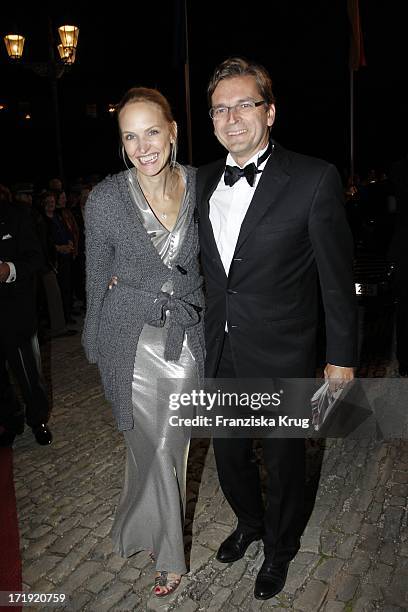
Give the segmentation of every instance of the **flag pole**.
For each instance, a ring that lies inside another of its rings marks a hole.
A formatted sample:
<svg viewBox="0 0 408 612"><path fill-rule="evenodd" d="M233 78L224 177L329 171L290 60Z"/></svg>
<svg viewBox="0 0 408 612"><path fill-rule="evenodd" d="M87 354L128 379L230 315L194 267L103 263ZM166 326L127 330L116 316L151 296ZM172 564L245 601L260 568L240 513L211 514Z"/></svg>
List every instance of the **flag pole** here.
<svg viewBox="0 0 408 612"><path fill-rule="evenodd" d="M354 70L352 67L350 70L350 132L350 177L352 182L355 173L354 168L355 170L354 155Z"/></svg>
<svg viewBox="0 0 408 612"><path fill-rule="evenodd" d="M360 19L359 0L347 0L347 10L350 23L350 56L349 60L350 68L350 177L352 181L355 171L355 120L354 116L355 106L355 72L362 66L366 66L362 31Z"/></svg>
<svg viewBox="0 0 408 612"><path fill-rule="evenodd" d="M185 47L186 51L184 68L185 88L185 99L186 111L187 131L188 157L188 164L192 166L192 136L191 113L190 86L189 54L188 31L187 0L184 0L184 13Z"/></svg>

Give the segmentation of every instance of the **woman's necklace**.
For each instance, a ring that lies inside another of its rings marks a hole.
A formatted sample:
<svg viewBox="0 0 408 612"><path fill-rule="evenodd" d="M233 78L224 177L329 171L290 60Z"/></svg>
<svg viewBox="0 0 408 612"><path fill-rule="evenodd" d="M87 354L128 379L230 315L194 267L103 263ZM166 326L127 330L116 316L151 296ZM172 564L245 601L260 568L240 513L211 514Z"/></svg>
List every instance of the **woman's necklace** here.
<svg viewBox="0 0 408 612"><path fill-rule="evenodd" d="M145 199L151 208L156 208L152 206L153 198L149 195L151 194L146 194L139 182L139 186ZM165 209L161 211L156 211L156 215L158 215L160 219L166 220L168 217L168 213ZM165 201L170 201L171 197L168 193L165 193L163 199ZM170 188L174 190L174 185L172 186L170 182Z"/></svg>
<svg viewBox="0 0 408 612"><path fill-rule="evenodd" d="M161 211L159 214L160 218L165 219L163 220L167 219L168 215L166 211ZM164 200L169 200L170 198L168 194L165 194L164 196Z"/></svg>

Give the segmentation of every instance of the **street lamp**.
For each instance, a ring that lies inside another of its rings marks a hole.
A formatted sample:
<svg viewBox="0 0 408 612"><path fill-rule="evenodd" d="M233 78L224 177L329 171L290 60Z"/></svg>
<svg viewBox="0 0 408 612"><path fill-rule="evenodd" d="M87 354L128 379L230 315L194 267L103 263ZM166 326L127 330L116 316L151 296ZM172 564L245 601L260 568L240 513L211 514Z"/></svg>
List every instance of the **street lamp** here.
<svg viewBox="0 0 408 612"><path fill-rule="evenodd" d="M66 67L74 64L76 57L76 51L78 42L79 28L74 25L63 25L58 28L60 43L57 47L60 61L56 60L56 56L54 50L54 38L51 18L48 19L48 39L49 55L48 62L22 62L25 38L22 34L10 33L3 37L9 59L13 62L21 64L25 67L30 69L40 76L47 77L50 81L54 111L57 164L60 177L64 178L59 110L57 81L63 74Z"/></svg>
<svg viewBox="0 0 408 612"><path fill-rule="evenodd" d="M73 64L75 60L76 49L78 44L79 28L73 25L63 25L58 28L59 35L61 43L58 47L60 58L64 64ZM21 34L11 33L4 36L4 41L9 58L13 60L21 60L23 54L25 39ZM52 48L53 39L50 41ZM52 28L51 30L51 37L52 35Z"/></svg>
<svg viewBox="0 0 408 612"><path fill-rule="evenodd" d="M75 62L76 52L76 48L72 47L64 47L64 45L60 44L57 47L59 54L61 60L64 64L69 65L73 64Z"/></svg>
<svg viewBox="0 0 408 612"><path fill-rule="evenodd" d="M14 60L19 59L22 57L25 39L22 35L16 34L9 34L4 37L5 46L9 57Z"/></svg>
<svg viewBox="0 0 408 612"><path fill-rule="evenodd" d="M58 28L61 44L58 45L58 50L60 57L64 64L70 65L74 63L76 55L76 50L78 42L79 28L75 26L71 25L66 25Z"/></svg>

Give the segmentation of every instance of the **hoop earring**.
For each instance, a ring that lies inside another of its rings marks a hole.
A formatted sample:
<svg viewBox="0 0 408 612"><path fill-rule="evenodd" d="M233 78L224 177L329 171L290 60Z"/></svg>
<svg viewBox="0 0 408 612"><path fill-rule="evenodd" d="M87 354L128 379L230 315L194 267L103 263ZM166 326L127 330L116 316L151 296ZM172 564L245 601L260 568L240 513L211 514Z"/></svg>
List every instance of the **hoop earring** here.
<svg viewBox="0 0 408 612"><path fill-rule="evenodd" d="M120 156L122 159L126 167L130 172L131 170L128 165L126 159L127 156L124 147L124 146L122 143L120 150Z"/></svg>
<svg viewBox="0 0 408 612"><path fill-rule="evenodd" d="M171 144L170 160L169 163L170 167L173 168L176 166L177 148L177 140L174 140Z"/></svg>

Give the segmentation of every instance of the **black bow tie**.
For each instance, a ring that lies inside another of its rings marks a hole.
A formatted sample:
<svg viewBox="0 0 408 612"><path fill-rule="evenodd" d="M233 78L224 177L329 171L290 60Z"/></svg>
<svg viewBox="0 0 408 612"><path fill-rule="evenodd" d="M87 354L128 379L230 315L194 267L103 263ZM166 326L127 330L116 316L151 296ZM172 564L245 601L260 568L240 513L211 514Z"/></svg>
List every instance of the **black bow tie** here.
<svg viewBox="0 0 408 612"><path fill-rule="evenodd" d="M225 185L229 186L233 186L241 177L245 177L249 185L252 187L254 184L256 174L260 173L263 171L258 169L258 166L262 164L267 158L270 154L273 147L270 141L266 150L258 160L257 165L254 163L249 164L242 169L237 166L231 166L227 165L225 169L224 177L224 181Z"/></svg>
<svg viewBox="0 0 408 612"><path fill-rule="evenodd" d="M225 185L232 186L242 177L245 177L247 181L251 187L254 185L255 175L259 172L256 167L255 163L251 163L242 169L237 166L231 166L227 165L225 169L224 178Z"/></svg>

